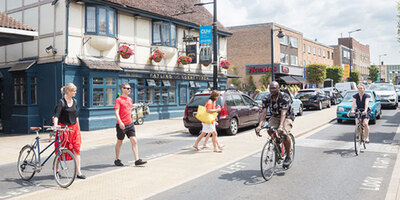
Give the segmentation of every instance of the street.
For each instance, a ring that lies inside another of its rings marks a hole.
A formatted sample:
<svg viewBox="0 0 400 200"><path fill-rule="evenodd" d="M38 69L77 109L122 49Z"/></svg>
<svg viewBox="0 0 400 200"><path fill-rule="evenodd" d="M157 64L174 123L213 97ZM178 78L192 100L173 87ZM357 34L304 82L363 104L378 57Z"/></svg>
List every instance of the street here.
<svg viewBox="0 0 400 200"><path fill-rule="evenodd" d="M105 199L168 199L385 199L390 185L399 148L398 141L398 123L400 115L396 110L383 110L383 115L376 125L370 125L371 131L370 142L359 156L355 156L353 139L354 123L346 120L342 125L334 121L296 138L296 156L292 167L288 171L279 168L273 178L267 182L262 178L260 171L260 152L267 137L257 138L252 128L243 129L235 136L220 136L220 141L227 146L222 154L213 153L211 148L197 152L192 149L195 138L186 132L142 138L139 137L139 145L140 157L150 162L144 167L132 167L133 161L129 142L125 141L121 151L121 160L126 166L121 168L113 166L114 154L114 145L104 145L88 149L82 153L82 171L89 178L85 180L77 180L66 190L58 188L52 175L51 165L52 159L45 166L41 173L36 174L30 182L23 181L19 178L15 163L0 165L0 199L8 199L14 197L22 199L62 199L69 198L94 199L98 198ZM309 117L319 118L323 111L305 111L305 115L295 120L300 120ZM335 112L336 107L324 110L326 112ZM51 195L52 191L59 195ZM211 146L211 139L207 145Z"/></svg>

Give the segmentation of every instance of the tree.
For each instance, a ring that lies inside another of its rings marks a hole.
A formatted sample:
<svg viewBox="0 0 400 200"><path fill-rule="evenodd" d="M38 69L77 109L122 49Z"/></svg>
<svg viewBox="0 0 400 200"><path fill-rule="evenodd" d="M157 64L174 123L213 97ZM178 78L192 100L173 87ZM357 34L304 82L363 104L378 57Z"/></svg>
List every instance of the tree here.
<svg viewBox="0 0 400 200"><path fill-rule="evenodd" d="M233 84L235 87L236 88L239 90L241 90L242 89L241 84L242 86L241 80L240 82L239 78L231 78L230 80L230 84Z"/></svg>
<svg viewBox="0 0 400 200"><path fill-rule="evenodd" d="M360 81L361 74L360 72L356 70L352 70L350 76L347 80L350 82L354 82L358 85Z"/></svg>
<svg viewBox="0 0 400 200"><path fill-rule="evenodd" d="M334 84L341 82L342 82L344 73L343 70L343 68L339 66L332 66L334 67L330 67L326 68L326 78L329 78L333 80Z"/></svg>
<svg viewBox="0 0 400 200"><path fill-rule="evenodd" d="M373 65L372 64L369 68L369 80L373 81L371 82L376 82L378 78L379 74L379 68L377 66Z"/></svg>
<svg viewBox="0 0 400 200"><path fill-rule="evenodd" d="M269 86L267 85L271 82L269 80L271 76L271 72L267 72L266 74L262 75L259 81L263 86Z"/></svg>
<svg viewBox="0 0 400 200"><path fill-rule="evenodd" d="M256 89L256 85L255 85L253 77L250 75L248 79L248 85L245 89L248 91L255 91Z"/></svg>
<svg viewBox="0 0 400 200"><path fill-rule="evenodd" d="M311 64L306 66L306 70L307 82L315 84L321 84L325 81L326 75L326 71L327 65L323 64Z"/></svg>

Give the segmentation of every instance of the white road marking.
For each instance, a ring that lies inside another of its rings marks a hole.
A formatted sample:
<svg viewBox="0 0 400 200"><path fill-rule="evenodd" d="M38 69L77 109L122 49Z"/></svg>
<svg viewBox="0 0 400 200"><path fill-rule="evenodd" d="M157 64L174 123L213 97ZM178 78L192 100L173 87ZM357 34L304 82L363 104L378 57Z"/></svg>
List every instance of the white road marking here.
<svg viewBox="0 0 400 200"><path fill-rule="evenodd" d="M368 177L363 181L362 185L363 186L359 188L365 190L379 191L381 185L383 180L383 177L378 177L376 178L372 177Z"/></svg>

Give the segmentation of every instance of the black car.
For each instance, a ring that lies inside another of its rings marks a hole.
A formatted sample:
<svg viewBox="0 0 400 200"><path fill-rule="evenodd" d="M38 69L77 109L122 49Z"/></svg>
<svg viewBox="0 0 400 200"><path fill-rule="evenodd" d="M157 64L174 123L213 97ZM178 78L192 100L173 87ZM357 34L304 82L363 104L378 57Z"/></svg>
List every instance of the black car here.
<svg viewBox="0 0 400 200"><path fill-rule="evenodd" d="M239 128L249 126L254 126L258 124L261 107L251 98L247 95L239 91L235 90L228 90L222 91L220 97L216 103L217 105L221 106L221 110L218 116L218 125L216 126L217 130L221 130L225 131L229 135L235 135ZM199 105L205 105L209 98L211 91L207 90L193 96L187 105L185 109L183 121L185 127L189 129L189 132L193 135L198 135L202 129L202 125L200 121L195 117Z"/></svg>
<svg viewBox="0 0 400 200"><path fill-rule="evenodd" d="M316 88L312 89L308 89L300 90L296 96L296 98L300 99L302 101L304 108L308 108L306 109L313 108L318 108L316 109L321 110L325 107L329 108L331 107L331 103L330 99L325 93L325 92L320 89Z"/></svg>
<svg viewBox="0 0 400 200"><path fill-rule="evenodd" d="M340 103L338 99L341 98L343 98L339 91L334 87L329 87L321 89L324 91L326 95L328 95L331 101L332 106L333 105L337 105L336 104Z"/></svg>

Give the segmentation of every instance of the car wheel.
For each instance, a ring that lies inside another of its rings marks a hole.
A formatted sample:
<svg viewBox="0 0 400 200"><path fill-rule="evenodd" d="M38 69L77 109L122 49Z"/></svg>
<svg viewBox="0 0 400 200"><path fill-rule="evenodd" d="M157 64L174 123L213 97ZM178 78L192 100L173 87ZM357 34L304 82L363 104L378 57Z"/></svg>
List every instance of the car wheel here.
<svg viewBox="0 0 400 200"><path fill-rule="evenodd" d="M198 136L199 135L201 130L199 129L189 129L190 134L195 135L193 136Z"/></svg>
<svg viewBox="0 0 400 200"><path fill-rule="evenodd" d="M376 119L380 119L381 117L382 112L380 111L378 115L376 115ZM377 113L378 113L378 112L377 111Z"/></svg>
<svg viewBox="0 0 400 200"><path fill-rule="evenodd" d="M229 127L230 128L226 129L226 133L229 135L236 135L238 131L238 122L236 118L232 118L230 121Z"/></svg>
<svg viewBox="0 0 400 200"><path fill-rule="evenodd" d="M337 121L339 124L342 123L342 119L337 119Z"/></svg>
<svg viewBox="0 0 400 200"><path fill-rule="evenodd" d="M371 125L372 124L376 124L376 114L374 118L375 119L370 120Z"/></svg>
<svg viewBox="0 0 400 200"><path fill-rule="evenodd" d="M298 116L302 116L303 114L303 107L301 104L299 107Z"/></svg>
<svg viewBox="0 0 400 200"><path fill-rule="evenodd" d="M322 103L323 102L319 101L319 104L317 109L320 110L322 110Z"/></svg>

